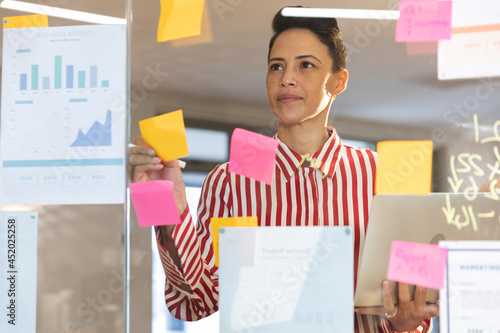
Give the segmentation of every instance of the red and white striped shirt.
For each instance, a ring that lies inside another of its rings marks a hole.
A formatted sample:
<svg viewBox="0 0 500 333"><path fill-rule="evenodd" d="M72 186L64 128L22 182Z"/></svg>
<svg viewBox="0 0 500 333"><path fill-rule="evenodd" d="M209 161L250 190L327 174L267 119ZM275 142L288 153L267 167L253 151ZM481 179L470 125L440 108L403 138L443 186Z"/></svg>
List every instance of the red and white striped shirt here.
<svg viewBox="0 0 500 333"><path fill-rule="evenodd" d="M269 186L263 183L227 171L228 164L219 165L208 175L203 185L198 211L199 220L195 230L188 208L181 216L182 223L174 229L173 237L180 256L183 272L179 270L164 247L158 242L159 253L166 276L165 297L167 306L175 318L190 321L197 320L218 311L218 269L214 264L214 259L210 223L211 217L235 217L258 216L259 226L351 226L354 231L354 285L356 285L358 266L365 238L369 212L373 195L376 166L376 155L373 151L345 146L333 127L328 127L330 137L323 147L312 156L316 160L315 167L300 165L303 157L281 142L278 147L273 184ZM378 317L355 313L355 331L360 333L391 332L386 320ZM415 332L427 332L430 326L430 320L426 320Z"/></svg>

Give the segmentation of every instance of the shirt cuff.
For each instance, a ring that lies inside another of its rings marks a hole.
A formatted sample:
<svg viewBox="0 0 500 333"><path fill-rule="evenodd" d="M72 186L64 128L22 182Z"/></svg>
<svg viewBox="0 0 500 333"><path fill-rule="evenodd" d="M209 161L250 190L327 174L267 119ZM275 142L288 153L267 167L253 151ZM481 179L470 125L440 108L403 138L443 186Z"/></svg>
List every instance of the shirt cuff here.
<svg viewBox="0 0 500 333"><path fill-rule="evenodd" d="M390 327L389 322L386 317L382 317L380 321L379 325L383 333L395 333L393 332L400 333L409 333L407 332L402 332L392 331ZM418 327L412 332L414 333L418 332L425 333L429 332L429 328L431 327L431 318L429 318L422 322L419 327Z"/></svg>

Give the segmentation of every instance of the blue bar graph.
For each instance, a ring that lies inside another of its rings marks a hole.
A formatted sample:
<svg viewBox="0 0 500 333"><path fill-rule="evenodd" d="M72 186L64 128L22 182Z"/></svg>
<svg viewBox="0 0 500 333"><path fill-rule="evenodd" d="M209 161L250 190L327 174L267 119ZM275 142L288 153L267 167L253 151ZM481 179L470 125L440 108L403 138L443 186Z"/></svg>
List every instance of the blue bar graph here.
<svg viewBox="0 0 500 333"><path fill-rule="evenodd" d="M85 88L85 71L78 71L78 88Z"/></svg>
<svg viewBox="0 0 500 333"><path fill-rule="evenodd" d="M27 90L27 74L20 74L20 90Z"/></svg>
<svg viewBox="0 0 500 333"><path fill-rule="evenodd" d="M15 104L19 105L26 104L33 104L33 100L24 100L22 101L15 101Z"/></svg>
<svg viewBox="0 0 500 333"><path fill-rule="evenodd" d="M50 77L48 77L44 76L43 79L43 89L50 89Z"/></svg>
<svg viewBox="0 0 500 333"><path fill-rule="evenodd" d="M84 102L88 102L88 99L86 98L77 98L73 99L70 99L69 102L74 103Z"/></svg>
<svg viewBox="0 0 500 333"><path fill-rule="evenodd" d="M38 88L38 65L32 65L32 90L37 90Z"/></svg>
<svg viewBox="0 0 500 333"><path fill-rule="evenodd" d="M73 65L70 65L66 66L66 88L70 89L73 88L73 75L74 67Z"/></svg>
<svg viewBox="0 0 500 333"><path fill-rule="evenodd" d="M31 53L31 49L19 49L15 51L17 52L15 53Z"/></svg>
<svg viewBox="0 0 500 333"><path fill-rule="evenodd" d="M55 64L54 77L55 75L54 82L54 88L56 89L60 89L62 84L62 56L55 56Z"/></svg>
<svg viewBox="0 0 500 333"><path fill-rule="evenodd" d="M97 66L90 66L90 87L92 88L96 88L97 86Z"/></svg>
<svg viewBox="0 0 500 333"><path fill-rule="evenodd" d="M109 80L102 80L98 81L99 73L99 69L97 65L88 66L89 70L79 70L78 65L70 64L65 64L63 69L63 55L56 55L54 58L54 66L52 69L42 67L38 64L31 64L31 70L24 73L19 73L19 89L23 91L28 89L28 80L30 80L30 90L49 89L57 89L90 88L98 88L98 82L101 82L101 88L109 88ZM51 71L53 69L53 76L45 76L41 77L47 70ZM31 52L31 49L18 49L16 53ZM65 78L65 84L63 87L63 78ZM65 68L65 73L62 72Z"/></svg>

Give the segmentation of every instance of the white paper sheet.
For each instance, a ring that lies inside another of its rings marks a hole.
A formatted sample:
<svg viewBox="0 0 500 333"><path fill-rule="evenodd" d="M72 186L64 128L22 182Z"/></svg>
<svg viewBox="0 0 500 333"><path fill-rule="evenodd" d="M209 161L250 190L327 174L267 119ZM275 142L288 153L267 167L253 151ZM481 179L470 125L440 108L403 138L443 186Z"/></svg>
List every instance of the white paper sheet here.
<svg viewBox="0 0 500 333"><path fill-rule="evenodd" d="M126 76L126 29L125 25L90 25L43 28L4 29L2 80L1 147L0 153L1 165L0 204L92 204L123 203L125 198Z"/></svg>
<svg viewBox="0 0 500 333"><path fill-rule="evenodd" d="M317 332L353 332L354 315L353 300L353 261L352 230L346 227L268 227L260 228L222 228L220 235L220 283L219 287L220 293L219 303L221 332Z"/></svg>
<svg viewBox="0 0 500 333"><path fill-rule="evenodd" d="M464 33L452 33L452 40L439 41L438 52L438 76L440 80L489 77L496 76L500 76L500 23L498 29Z"/></svg>
<svg viewBox="0 0 500 333"><path fill-rule="evenodd" d="M439 245L448 248L448 260L444 288L440 290L440 333L469 333L473 332L492 333L500 332L500 321L498 317L500 313L500 241L440 241Z"/></svg>
<svg viewBox="0 0 500 333"><path fill-rule="evenodd" d="M495 76L500 76L500 1L496 0L479 0L475 1L465 0L453 0L452 26L453 30L451 39L439 41L438 46L438 78L441 80L488 77Z"/></svg>
<svg viewBox="0 0 500 333"><path fill-rule="evenodd" d="M0 212L0 306L1 310L0 323L0 333L36 333L36 302L37 270L37 225L38 212Z"/></svg>

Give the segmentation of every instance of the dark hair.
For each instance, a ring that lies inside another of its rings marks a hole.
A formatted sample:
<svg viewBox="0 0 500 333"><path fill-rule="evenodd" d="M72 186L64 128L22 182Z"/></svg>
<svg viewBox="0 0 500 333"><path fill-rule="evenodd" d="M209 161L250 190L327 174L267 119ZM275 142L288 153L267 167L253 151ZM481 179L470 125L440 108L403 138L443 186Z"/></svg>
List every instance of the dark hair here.
<svg viewBox="0 0 500 333"><path fill-rule="evenodd" d="M281 15L281 9L275 16L273 20L272 26L274 34L269 43L268 59L269 59L271 50L277 37L283 32L290 29L307 29L314 33L321 42L328 47L328 49L333 61L333 71L336 72L346 68L347 52L346 47L343 42L340 29L339 29L336 18L320 18L298 17L285 17Z"/></svg>

